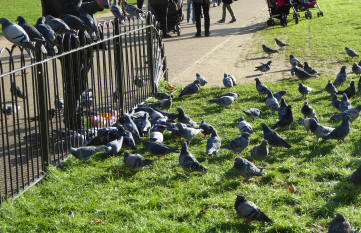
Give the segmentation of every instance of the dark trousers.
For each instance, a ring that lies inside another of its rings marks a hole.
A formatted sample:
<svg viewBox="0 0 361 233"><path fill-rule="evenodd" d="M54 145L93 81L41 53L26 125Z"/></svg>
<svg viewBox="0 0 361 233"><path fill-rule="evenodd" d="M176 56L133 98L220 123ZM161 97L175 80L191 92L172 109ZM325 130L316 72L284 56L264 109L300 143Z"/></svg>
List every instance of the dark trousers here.
<svg viewBox="0 0 361 233"><path fill-rule="evenodd" d="M197 34L201 34L201 12L203 8L204 22L205 34L209 33L210 25L210 21L209 12L210 4L208 3L194 3L195 18L196 22Z"/></svg>
<svg viewBox="0 0 361 233"><path fill-rule="evenodd" d="M142 9L144 1L145 0L137 0L137 7L140 9Z"/></svg>
<svg viewBox="0 0 361 233"><path fill-rule="evenodd" d="M168 3L166 4L151 4L151 7L156 18L156 19L160 24L160 29L162 30L163 34L163 35L167 33L167 19L168 7Z"/></svg>

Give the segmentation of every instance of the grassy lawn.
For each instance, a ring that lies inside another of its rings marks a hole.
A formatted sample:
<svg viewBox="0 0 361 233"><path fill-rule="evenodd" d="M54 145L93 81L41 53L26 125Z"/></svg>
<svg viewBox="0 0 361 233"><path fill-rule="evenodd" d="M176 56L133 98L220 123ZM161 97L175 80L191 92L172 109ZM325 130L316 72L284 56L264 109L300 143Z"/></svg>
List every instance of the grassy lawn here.
<svg viewBox="0 0 361 233"><path fill-rule="evenodd" d="M253 106L262 110L263 114L259 119L253 121L246 117L256 132L250 136L251 145L240 155L227 150L221 150L216 158L205 155L206 140L201 136L194 137L189 151L210 171L206 174L194 173L189 175L184 173L178 162L179 153L168 155L163 159L152 158L142 147L136 152L155 160L155 167L149 167L135 174L128 171L123 164L123 150L118 156L108 157L99 152L87 163L82 163L72 157L58 168L50 167L49 176L43 183L32 188L15 200L8 200L1 205L0 220L0 232L326 232L332 218L338 213L342 213L354 228L361 228L361 189L354 187L348 180L353 171L361 165L361 128L360 117L353 122L350 135L346 138L347 144L329 141L317 145L315 137L306 133L302 125L294 122L290 130L276 130L292 145L291 149L272 149L270 157L262 163L267 174L261 177L252 178L247 184L232 168L235 157L239 156L251 159L248 151L264 139L260 124L265 123L272 126L277 120L277 115L266 108L264 103L259 103L254 84L236 86L229 90L217 88L203 88L198 94L182 99L175 99L170 111L175 112L176 107L181 107L195 120L199 121L203 119L216 128L224 144L239 135L238 122L243 110ZM341 66L341 64L329 64L334 61L347 65L350 72L350 62L346 62L344 49L346 45L361 53L360 41L359 6L359 1L346 1L334 0L321 2L325 16L308 20L301 20L298 26L291 24L284 28L277 26L258 33L255 41L258 47L262 40L272 44L275 36L294 46L286 50L286 54L293 53L302 60L314 61L316 67ZM328 79L335 79L335 71L329 71L316 80L310 80L304 83L314 89L307 99L314 108L322 125L334 127L339 125L328 120L336 111L330 104L329 95L323 90ZM235 194L242 194L255 203L274 221L274 225L264 225L254 222L250 226L242 219L238 218L234 209ZM297 90L299 81L288 76L284 80L267 84L274 92L285 89L287 93L285 99L292 107L295 119L302 117L300 110L304 102ZM229 107L222 109L208 103L212 97L230 91L240 93L240 98ZM180 148L181 140L166 136L165 143ZM350 100L353 106L360 104L360 92ZM293 194L288 191L290 183L297 189ZM358 81L358 76L350 75L347 84L352 80Z"/></svg>

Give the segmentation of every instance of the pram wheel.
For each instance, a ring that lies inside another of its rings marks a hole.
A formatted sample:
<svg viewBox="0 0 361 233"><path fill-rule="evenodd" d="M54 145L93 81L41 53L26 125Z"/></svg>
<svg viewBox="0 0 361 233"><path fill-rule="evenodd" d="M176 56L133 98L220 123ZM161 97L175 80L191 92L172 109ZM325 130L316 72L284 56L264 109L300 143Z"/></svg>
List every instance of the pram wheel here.
<svg viewBox="0 0 361 233"><path fill-rule="evenodd" d="M323 16L323 12L321 11L317 13L317 15L318 17Z"/></svg>
<svg viewBox="0 0 361 233"><path fill-rule="evenodd" d="M274 26L275 25L275 21L271 18L267 21L267 25L270 26Z"/></svg>
<svg viewBox="0 0 361 233"><path fill-rule="evenodd" d="M308 19L312 19L312 12L310 11L306 11L305 14L305 18Z"/></svg>

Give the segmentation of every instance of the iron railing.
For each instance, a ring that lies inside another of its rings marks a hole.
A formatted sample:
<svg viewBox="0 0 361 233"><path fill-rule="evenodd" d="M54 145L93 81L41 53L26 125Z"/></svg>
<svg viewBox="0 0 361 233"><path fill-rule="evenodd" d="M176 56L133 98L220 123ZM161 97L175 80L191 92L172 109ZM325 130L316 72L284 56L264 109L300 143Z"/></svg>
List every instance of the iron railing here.
<svg viewBox="0 0 361 233"><path fill-rule="evenodd" d="M163 45L157 29L157 24L152 14L148 13L145 22L132 18L128 19L125 24L121 24L116 20L112 20L101 23L98 27L101 40L88 44L84 35L79 33L78 38L67 35L58 38L58 44L61 54L50 57L46 57L37 51L35 58L30 58L23 50L16 47L12 49L5 48L0 51L0 106L3 111L0 115L0 202L7 197L16 195L43 178L46 173L46 169L49 164L58 164L66 158L69 146L80 146L95 133L96 129L111 125L120 115L144 101L154 93L161 78L167 75ZM10 91L11 87L18 86L25 96L25 100L16 96L15 91ZM18 109L13 112L6 112L6 105L8 109Z"/></svg>

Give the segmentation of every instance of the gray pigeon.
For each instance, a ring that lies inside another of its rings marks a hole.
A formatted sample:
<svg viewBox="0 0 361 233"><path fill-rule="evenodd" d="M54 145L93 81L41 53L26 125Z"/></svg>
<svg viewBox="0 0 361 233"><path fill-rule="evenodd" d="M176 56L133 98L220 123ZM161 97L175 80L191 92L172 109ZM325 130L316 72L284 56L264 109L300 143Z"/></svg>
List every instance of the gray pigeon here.
<svg viewBox="0 0 361 233"><path fill-rule="evenodd" d="M275 98L270 90L267 91L266 106L273 111L277 111L279 108L280 107L278 102L276 98Z"/></svg>
<svg viewBox="0 0 361 233"><path fill-rule="evenodd" d="M332 116L330 120L332 121L336 121L337 122L343 120L343 119L346 115L350 117L350 121L353 122L357 117L358 119L361 109L361 105L359 105L355 108L352 108L348 109L341 113L336 115Z"/></svg>
<svg viewBox="0 0 361 233"><path fill-rule="evenodd" d="M136 18L141 20L141 21L145 20L142 18L142 12L143 14L142 10L133 5L129 4L128 4L126 0L122 0L122 5L124 10L130 15L136 17Z"/></svg>
<svg viewBox="0 0 361 233"><path fill-rule="evenodd" d="M245 117L242 117L241 116L240 121L238 125L238 129L239 129L241 133L245 133L243 132L251 134L254 133L254 132L251 125L243 118Z"/></svg>
<svg viewBox="0 0 361 233"><path fill-rule="evenodd" d="M125 129L132 133L133 137L136 141L141 141L141 139L140 134L136 125L129 115L125 113L122 118L123 120L123 125Z"/></svg>
<svg viewBox="0 0 361 233"><path fill-rule="evenodd" d="M312 121L316 119L312 118L306 118L304 119L300 118L299 117L298 122L303 125L307 133L310 129L311 125L311 123ZM317 124L317 121L316 122Z"/></svg>
<svg viewBox="0 0 361 233"><path fill-rule="evenodd" d="M249 222L253 220L263 222L267 222L271 223L272 221L260 210L258 208L253 202L247 200L245 196L241 195L237 195L234 206L237 213L240 217L244 217Z"/></svg>
<svg viewBox="0 0 361 233"><path fill-rule="evenodd" d="M290 54L289 57L289 61L292 67L292 68L299 67L303 68L303 66L301 62L295 57L293 56L295 55Z"/></svg>
<svg viewBox="0 0 361 233"><path fill-rule="evenodd" d="M266 124L262 123L261 127L262 127L263 132L264 136L264 139L267 140L270 146L279 147L291 148L291 145L290 145L276 132L270 129Z"/></svg>
<svg viewBox="0 0 361 233"><path fill-rule="evenodd" d="M304 99L306 99L308 94L312 91L312 88L309 87L304 85L301 83L299 83L298 91L302 94Z"/></svg>
<svg viewBox="0 0 361 233"><path fill-rule="evenodd" d="M149 120L149 115L146 111L145 114L142 116L133 120L137 127L138 131L141 136L144 136L148 134L152 126L150 121Z"/></svg>
<svg viewBox="0 0 361 233"><path fill-rule="evenodd" d="M209 100L209 103L213 103L218 105L222 107L225 107L231 105L235 100L235 98L231 96L224 96L222 97Z"/></svg>
<svg viewBox="0 0 361 233"><path fill-rule="evenodd" d="M105 150L107 154L113 155L117 155L121 149L123 144L123 138L121 135L120 139L117 139L110 142L106 144Z"/></svg>
<svg viewBox="0 0 361 233"><path fill-rule="evenodd" d="M325 88L326 91L332 95L332 94L336 94L337 92L337 91L336 87L332 84L331 80L328 80L328 82Z"/></svg>
<svg viewBox="0 0 361 233"><path fill-rule="evenodd" d="M169 95L168 99L165 99L159 100L153 103L147 105L147 106L152 108L155 109L169 109L171 107L172 103L172 97L170 96Z"/></svg>
<svg viewBox="0 0 361 233"><path fill-rule="evenodd" d="M355 171L354 171L350 178L350 181L356 186L361 186L361 166Z"/></svg>
<svg viewBox="0 0 361 233"><path fill-rule="evenodd" d="M50 25L45 24L45 17L40 17L37 21L35 27L43 36L49 44L53 46L53 49L56 55L58 52L58 50L56 46L56 38L54 30L49 26Z"/></svg>
<svg viewBox="0 0 361 233"><path fill-rule="evenodd" d="M172 97L172 95L170 94L158 92L154 94L154 97L159 100L165 99L169 99L167 98Z"/></svg>
<svg viewBox="0 0 361 233"><path fill-rule="evenodd" d="M323 138L322 139L329 135L334 129L334 128L323 126L318 123L314 118L307 118L311 120L309 120L309 128L311 132L315 135L317 139L317 143L319 142L319 138Z"/></svg>
<svg viewBox="0 0 361 233"><path fill-rule="evenodd" d="M197 122L193 121L190 117L185 114L183 109L181 108L177 108L178 114L178 121L185 124L189 125L193 127L196 127L198 125Z"/></svg>
<svg viewBox="0 0 361 233"><path fill-rule="evenodd" d="M275 41L278 46L282 48L283 47L287 46L289 45L284 42L276 38L275 37Z"/></svg>
<svg viewBox="0 0 361 233"><path fill-rule="evenodd" d="M118 5L118 0L114 0L114 1L110 9L112 13L114 16L114 17L118 18L120 23L125 23L125 18L126 18L122 10Z"/></svg>
<svg viewBox="0 0 361 233"><path fill-rule="evenodd" d="M268 61L266 64L262 63L260 64L262 65L256 66L254 71L257 71L266 72L270 70L272 61Z"/></svg>
<svg viewBox="0 0 361 233"><path fill-rule="evenodd" d="M236 85L236 82L234 77L225 73L224 74L223 83L226 88L230 88Z"/></svg>
<svg viewBox="0 0 361 233"><path fill-rule="evenodd" d="M211 133L215 130L214 129L211 125L207 123L203 120L202 119L200 126L198 127L204 131L201 132L205 135L206 135L213 134Z"/></svg>
<svg viewBox="0 0 361 233"><path fill-rule="evenodd" d="M55 33L60 34L71 34L76 35L76 33L70 29L70 28L62 19L56 18L50 15L47 15L45 18L45 23L51 27L54 31Z"/></svg>
<svg viewBox="0 0 361 233"><path fill-rule="evenodd" d="M358 57L360 56L354 51L354 50L347 47L345 47L345 48L347 55L351 57L351 58Z"/></svg>
<svg viewBox="0 0 361 233"><path fill-rule="evenodd" d="M346 111L347 109L351 109L352 107L351 103L348 99L347 95L344 93L341 99L341 101L339 105L339 108L338 109L342 112Z"/></svg>
<svg viewBox="0 0 361 233"><path fill-rule="evenodd" d="M352 72L356 74L356 75L360 75L361 73L361 66L356 63L353 63L352 68Z"/></svg>
<svg viewBox="0 0 361 233"><path fill-rule="evenodd" d="M132 133L127 130L121 125L118 123L116 123L116 126L119 132L118 134L123 137L123 144L127 146L131 149L133 150L137 150L136 144L134 139Z"/></svg>
<svg viewBox="0 0 361 233"><path fill-rule="evenodd" d="M204 132L203 131L202 129L197 129L186 127L185 127L180 123L178 121L177 126L177 127L179 131L181 137L187 139L187 143L190 144L191 141L193 137L194 137L200 133Z"/></svg>
<svg viewBox="0 0 361 233"><path fill-rule="evenodd" d="M247 180L252 177L255 176L260 176L264 175L263 168L259 168L257 167L252 163L246 159L244 158L236 157L234 163L234 169L238 171L240 174L242 176Z"/></svg>
<svg viewBox="0 0 361 233"><path fill-rule="evenodd" d="M287 93L285 90L280 91L275 93L273 93L273 96L278 100L276 101L280 101L283 96Z"/></svg>
<svg viewBox="0 0 361 233"><path fill-rule="evenodd" d="M104 149L104 146L83 146L85 147L80 147L76 148L70 147L69 150L70 154L71 154L78 159L82 161L86 161L90 159L92 155L93 155L98 152Z"/></svg>
<svg viewBox="0 0 361 233"><path fill-rule="evenodd" d="M190 84L189 84L186 86L184 88L181 92L179 96L180 97L184 96L185 95L191 95L198 92L200 89L200 82L199 80L195 80L195 81Z"/></svg>
<svg viewBox="0 0 361 233"><path fill-rule="evenodd" d="M143 145L146 147L147 151L148 151L153 155L160 157L170 153L179 153L179 150L174 148L172 148L162 143L147 141L142 141Z"/></svg>
<svg viewBox="0 0 361 233"><path fill-rule="evenodd" d="M103 145L107 144L107 143L120 138L119 131L117 127L106 127L97 130L97 135L90 139L90 141L86 144L89 146L96 146Z"/></svg>
<svg viewBox="0 0 361 233"><path fill-rule="evenodd" d="M350 224L345 218L342 214L337 214L335 218L330 224L328 231L328 233L350 233L351 231L351 226Z"/></svg>
<svg viewBox="0 0 361 233"><path fill-rule="evenodd" d="M301 113L303 114L306 119L306 117L310 118L314 118L318 123L318 119L316 114L314 110L309 104L307 101L305 101L303 107L301 109Z"/></svg>
<svg viewBox="0 0 361 233"><path fill-rule="evenodd" d="M217 131L216 130L212 128L212 133L211 137L207 140L206 151L206 152L208 155L212 155L216 156L217 152L220 150L221 146L221 139L218 135Z"/></svg>
<svg viewBox="0 0 361 233"><path fill-rule="evenodd" d="M345 93L349 99L350 98L352 97L356 94L356 90L355 83L354 81L351 81L349 87L348 87L344 90L342 91L338 91L337 94L343 94Z"/></svg>
<svg viewBox="0 0 361 233"><path fill-rule="evenodd" d="M152 120L156 120L165 118L165 116L161 113L159 112L161 111L157 111L151 108L152 107L137 107L139 108L135 109L135 112L143 111L147 112L150 116L150 117Z"/></svg>
<svg viewBox="0 0 361 233"><path fill-rule="evenodd" d="M316 75L320 76L321 75L306 62L304 62L304 71L312 75Z"/></svg>
<svg viewBox="0 0 361 233"><path fill-rule="evenodd" d="M233 151L237 153L241 153L249 144L250 142L249 138L250 134L248 133L242 133L242 136L239 136L234 139L227 144L223 146L221 146L221 148L228 149Z"/></svg>
<svg viewBox="0 0 361 233"><path fill-rule="evenodd" d="M341 86L346 80L347 79L346 66L342 66L340 71L337 75L335 80L333 84L336 87Z"/></svg>
<svg viewBox="0 0 361 233"><path fill-rule="evenodd" d="M281 128L286 128L286 126L289 130L291 124L293 123L294 119L292 111L292 106L290 105L288 105L285 110L285 114L278 120L274 126L272 126L272 129Z"/></svg>
<svg viewBox="0 0 361 233"><path fill-rule="evenodd" d="M296 75L296 77L302 81L302 82L306 80L311 78L315 78L317 76L309 74L306 72L302 70L297 68L298 67L293 67L291 71L292 76Z"/></svg>
<svg viewBox="0 0 361 233"><path fill-rule="evenodd" d="M331 104L338 110L342 112L344 112L340 110L340 105L342 101L338 99L339 98L335 95L337 94L331 94L332 99L331 100Z"/></svg>
<svg viewBox="0 0 361 233"><path fill-rule="evenodd" d="M204 86L208 83L205 78L198 73L196 73L196 79L199 81L200 85L200 86Z"/></svg>
<svg viewBox="0 0 361 233"><path fill-rule="evenodd" d="M216 97L214 98L220 98L225 96L229 96L235 98L236 99L240 96L236 93L232 92L227 92L229 93L226 93Z"/></svg>
<svg viewBox="0 0 361 233"><path fill-rule="evenodd" d="M10 91L13 96L17 98L20 98L25 100L26 98L26 97L22 91L21 91L20 87L16 86L16 83L14 82L11 83Z"/></svg>
<svg viewBox="0 0 361 233"><path fill-rule="evenodd" d="M280 53L278 51L270 48L263 44L262 43L262 48L265 53L270 56L271 54L276 53Z"/></svg>
<svg viewBox="0 0 361 233"><path fill-rule="evenodd" d="M283 118L286 114L287 112L287 108L288 104L286 102L284 98L281 98L280 104L280 108L278 110L278 118L279 120Z"/></svg>
<svg viewBox="0 0 361 233"><path fill-rule="evenodd" d="M3 106L5 107L1 109L4 114L6 115L10 115L15 114L20 110L20 106L15 106L7 104L8 105Z"/></svg>
<svg viewBox="0 0 361 233"><path fill-rule="evenodd" d="M65 14L60 18L70 27L68 28L75 30L84 31L88 32L85 35L90 39L91 39L89 34L92 34L92 30L90 26L85 23L82 19L74 15L69 14Z"/></svg>
<svg viewBox="0 0 361 233"><path fill-rule="evenodd" d="M207 169L199 163L197 159L188 151L188 147L186 142L183 142L182 145L182 149L180 153L179 160L179 162L183 169L188 172L197 171L203 172L207 172Z"/></svg>
<svg viewBox="0 0 361 233"><path fill-rule="evenodd" d="M154 162L152 160L146 159L142 156L138 154L133 154L126 152L124 154L124 162L125 166L129 168L132 172L138 171L144 167L147 166L154 166Z"/></svg>
<svg viewBox="0 0 361 233"><path fill-rule="evenodd" d="M24 29L18 25L11 22L9 19L5 18L0 18L0 24L2 24L2 28L3 36L8 40L13 43L22 47L26 50L29 55L29 56L33 58L32 50L36 48L30 43L30 39L28 35Z"/></svg>
<svg viewBox="0 0 361 233"><path fill-rule="evenodd" d="M252 117L254 119L258 118L261 114L262 113L261 110L260 110L256 108L250 108L246 110L243 110L244 113L248 116Z"/></svg>
<svg viewBox="0 0 361 233"><path fill-rule="evenodd" d="M25 30L29 37L30 41L33 41L39 43L40 48L43 53L46 54L47 54L47 49L46 51L44 44L45 46L46 41L44 37L42 35L34 26L27 23L25 19L21 16L19 16L17 17L18 25L20 26Z"/></svg>
<svg viewBox="0 0 361 233"><path fill-rule="evenodd" d="M326 140L333 139L338 140L343 140L341 141L345 142L345 137L349 134L350 130L350 117L346 115L344 118L342 124L337 127L329 134L322 139Z"/></svg>
<svg viewBox="0 0 361 233"><path fill-rule="evenodd" d="M88 32L94 41L96 41L98 38L98 30L96 18L95 18L91 15L84 9L81 7L77 7L78 15L78 16L85 24L88 28Z"/></svg>
<svg viewBox="0 0 361 233"><path fill-rule="evenodd" d="M251 156L254 160L260 161L266 159L269 154L269 151L267 147L268 143L268 141L267 140L263 140L260 145L257 145L255 146L250 150Z"/></svg>
<svg viewBox="0 0 361 233"><path fill-rule="evenodd" d="M267 92L270 91L270 89L264 84L258 79L260 78L255 78L256 84L256 88L257 90L259 95L265 94L269 93Z"/></svg>

